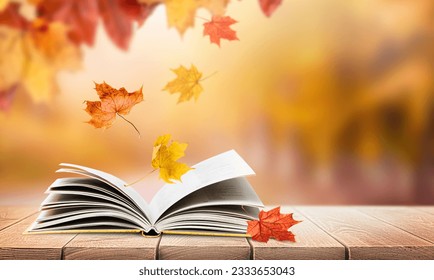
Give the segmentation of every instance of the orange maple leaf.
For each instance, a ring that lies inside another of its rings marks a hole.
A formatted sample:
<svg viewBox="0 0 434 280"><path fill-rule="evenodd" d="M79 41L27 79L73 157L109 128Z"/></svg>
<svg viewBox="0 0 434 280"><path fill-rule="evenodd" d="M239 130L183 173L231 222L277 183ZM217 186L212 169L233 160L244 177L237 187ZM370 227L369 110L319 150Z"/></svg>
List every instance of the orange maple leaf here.
<svg viewBox="0 0 434 280"><path fill-rule="evenodd" d="M115 120L116 116L117 115L132 125L136 131L140 134L137 128L129 121L122 116L128 114L133 106L143 101L142 87L138 90L129 94L125 88L116 89L104 82L100 84L95 83L95 89L97 92L101 101L85 101L87 106L85 111L90 114L92 118L87 122L96 128L109 128Z"/></svg>
<svg viewBox="0 0 434 280"><path fill-rule="evenodd" d="M235 40L239 40L237 37L236 32L230 28L230 24L231 25L238 22L232 18L228 16L213 16L211 21L204 23L204 29L203 34L204 36L209 35L211 43L214 43L220 46L220 39Z"/></svg>
<svg viewBox="0 0 434 280"><path fill-rule="evenodd" d="M269 211L265 211L261 210L259 214L259 220L253 220L248 222L247 234L251 235L253 240L263 242L267 242L271 236L278 240L287 240L295 242L295 235L290 231L287 230L292 226L300 222L293 219L293 214L280 214L280 206Z"/></svg>

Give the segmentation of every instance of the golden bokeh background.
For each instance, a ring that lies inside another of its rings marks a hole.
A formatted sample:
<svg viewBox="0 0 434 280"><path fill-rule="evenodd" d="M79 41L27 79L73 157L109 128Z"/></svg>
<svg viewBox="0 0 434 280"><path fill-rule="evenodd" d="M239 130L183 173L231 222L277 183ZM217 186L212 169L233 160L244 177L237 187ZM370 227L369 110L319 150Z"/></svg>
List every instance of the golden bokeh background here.
<svg viewBox="0 0 434 280"><path fill-rule="evenodd" d="M222 41L220 49L202 35L202 20L197 17L195 26L181 37L176 31L167 27L164 6L158 6L142 27L136 30L128 52L117 49L100 26L94 47L83 47L83 65L81 70L71 73L63 72L58 75L59 92L50 103L34 103L27 95L18 93L11 109L0 113L0 204L40 203L44 191L57 176L54 172L60 162L76 163L103 170L128 181L133 181L151 170L152 143L157 136L170 132L174 139L189 144L184 162L191 165L216 154L231 149L236 149L258 174L250 180L265 204L434 204L434 2L430 0L326 0L286 0L269 19L262 14L257 1L232 1L225 12L239 22L231 27L237 31L239 41ZM128 124L118 119L110 129L98 130L85 123L90 117L85 113L83 100L97 100L94 83L103 81L117 88L124 86L130 92L143 87L145 101L135 106L127 117L141 132L141 139ZM205 77L213 75L202 82L204 91L197 102L177 103L177 97L161 90L174 76L170 69L195 64ZM151 176L135 186L148 200L164 183ZM210 18L206 10L199 10L197 16Z"/></svg>

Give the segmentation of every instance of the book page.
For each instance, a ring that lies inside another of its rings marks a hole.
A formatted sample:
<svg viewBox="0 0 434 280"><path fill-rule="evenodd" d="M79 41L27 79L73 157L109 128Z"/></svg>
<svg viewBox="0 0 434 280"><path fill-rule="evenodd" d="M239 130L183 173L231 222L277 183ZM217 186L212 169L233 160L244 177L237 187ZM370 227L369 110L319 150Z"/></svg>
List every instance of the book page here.
<svg viewBox="0 0 434 280"><path fill-rule="evenodd" d="M66 167L71 167L69 168L61 168L56 172L63 172L74 173L87 176L96 178L112 186L117 190L124 194L128 197L131 198L131 202L135 204L143 213L144 216L149 219L151 210L150 212L149 206L142 196L138 193L131 187L125 187L126 183L120 179L110 174L94 169L78 165L72 164L63 163L59 165Z"/></svg>
<svg viewBox="0 0 434 280"><path fill-rule="evenodd" d="M247 176L255 174L248 164L233 150L231 150L201 162L193 167L194 168L181 177L182 182L177 182L173 184L165 184L159 192L155 195L150 204L151 216L151 223L153 223L168 209L174 204L186 196L206 186L222 181L234 178Z"/></svg>

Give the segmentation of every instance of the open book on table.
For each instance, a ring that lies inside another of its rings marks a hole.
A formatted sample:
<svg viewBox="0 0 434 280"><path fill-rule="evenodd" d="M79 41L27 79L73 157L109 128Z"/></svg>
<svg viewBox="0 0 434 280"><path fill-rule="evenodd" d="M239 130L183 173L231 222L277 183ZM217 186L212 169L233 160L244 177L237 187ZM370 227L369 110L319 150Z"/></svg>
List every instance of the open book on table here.
<svg viewBox="0 0 434 280"><path fill-rule="evenodd" d="M142 232L148 235L156 235L160 233L214 235L244 236L246 232L248 220L257 219L259 211L263 204L245 177L255 173L235 151L231 150L198 163L194 168L182 176L182 182L164 185L156 194L149 204L131 187L126 187L126 183L114 176L101 171L73 164L61 164L62 168L56 172L77 174L81 176L66 177L57 179L45 192L49 195L42 203L39 214L35 221L29 228L26 233L100 232Z"/></svg>

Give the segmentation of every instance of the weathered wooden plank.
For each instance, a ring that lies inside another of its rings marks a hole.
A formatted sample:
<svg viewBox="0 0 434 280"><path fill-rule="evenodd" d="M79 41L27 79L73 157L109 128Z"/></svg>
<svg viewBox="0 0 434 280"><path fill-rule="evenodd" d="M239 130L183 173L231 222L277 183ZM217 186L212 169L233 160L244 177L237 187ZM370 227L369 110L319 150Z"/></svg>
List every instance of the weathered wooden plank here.
<svg viewBox="0 0 434 280"><path fill-rule="evenodd" d="M30 215L34 213L36 213L38 208L35 206L0 206L0 230L1 230L9 226Z"/></svg>
<svg viewBox="0 0 434 280"><path fill-rule="evenodd" d="M163 233L159 246L159 259L179 259L177 260L186 259L188 260L203 259L209 260L214 259L234 259L232 260L241 259L250 259L250 246L245 237L238 237L191 236L181 235L164 235Z"/></svg>
<svg viewBox="0 0 434 280"><path fill-rule="evenodd" d="M0 259L61 259L62 251L63 246L69 242L76 234L44 234L36 235L22 234L36 218L37 214L35 214L1 231L0 232Z"/></svg>
<svg viewBox="0 0 434 280"><path fill-rule="evenodd" d="M422 211L428 213L432 215L434 215L434 206L416 206L411 208L417 210Z"/></svg>
<svg viewBox="0 0 434 280"><path fill-rule="evenodd" d="M278 241L271 238L267 243L250 240L253 251L253 258L256 259L268 260L273 259L281 260L286 259L301 260L324 259L328 260L337 259L345 259L345 247L334 239L332 237L299 213L295 212L293 208L287 207L281 207L281 213L294 213L294 219L303 221L289 229L296 235L296 242L284 241Z"/></svg>
<svg viewBox="0 0 434 280"><path fill-rule="evenodd" d="M415 235L432 243L434 243L434 215L408 207L394 207L379 206L375 207L361 207L357 209L376 218L383 221L393 225L403 230Z"/></svg>
<svg viewBox="0 0 434 280"><path fill-rule="evenodd" d="M116 260L132 260L147 259L149 260L156 259L157 253L157 248L160 237L151 238L147 237L143 237L140 233L118 233L96 234L86 234L80 233L70 242L64 247L64 259L72 260L83 259Z"/></svg>
<svg viewBox="0 0 434 280"><path fill-rule="evenodd" d="M349 259L434 259L434 245L429 242L397 228L361 212L351 207L296 207L299 211L323 229L348 248Z"/></svg>

